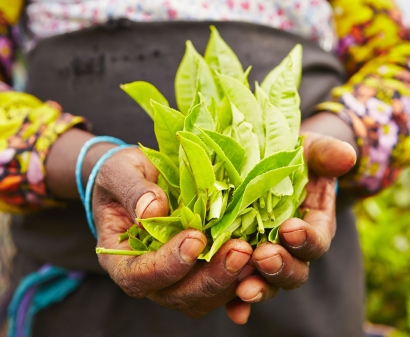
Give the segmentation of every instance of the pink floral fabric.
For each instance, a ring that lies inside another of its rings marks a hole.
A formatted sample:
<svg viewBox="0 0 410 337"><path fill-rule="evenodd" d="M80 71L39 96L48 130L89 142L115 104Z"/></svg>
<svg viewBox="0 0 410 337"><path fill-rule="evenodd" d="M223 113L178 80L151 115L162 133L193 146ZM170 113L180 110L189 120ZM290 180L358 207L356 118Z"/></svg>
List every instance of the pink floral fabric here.
<svg viewBox="0 0 410 337"><path fill-rule="evenodd" d="M336 46L337 38L334 30L332 9L326 0L200 0L91 0L32 0L27 8L30 29L37 39L82 29L94 25L104 23L110 19L127 18L133 21L165 21L186 20L201 21L205 20L228 21L240 21L251 22L286 30L318 42L324 49L329 50Z"/></svg>

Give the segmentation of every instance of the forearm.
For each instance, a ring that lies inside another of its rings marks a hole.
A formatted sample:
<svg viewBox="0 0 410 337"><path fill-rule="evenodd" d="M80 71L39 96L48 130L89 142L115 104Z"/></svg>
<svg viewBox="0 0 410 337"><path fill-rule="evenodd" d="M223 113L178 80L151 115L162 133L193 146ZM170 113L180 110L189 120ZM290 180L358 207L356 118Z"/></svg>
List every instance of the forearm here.
<svg viewBox="0 0 410 337"><path fill-rule="evenodd" d="M78 129L72 128L58 138L52 147L47 158L45 167L47 172L45 181L48 190L55 196L62 199L77 199L79 196L76 185L75 174L75 168L78 156L82 147L86 141L94 137L91 133ZM83 183L85 185L93 167L100 157L110 149L117 145L109 143L99 143L92 146L86 154L82 171Z"/></svg>

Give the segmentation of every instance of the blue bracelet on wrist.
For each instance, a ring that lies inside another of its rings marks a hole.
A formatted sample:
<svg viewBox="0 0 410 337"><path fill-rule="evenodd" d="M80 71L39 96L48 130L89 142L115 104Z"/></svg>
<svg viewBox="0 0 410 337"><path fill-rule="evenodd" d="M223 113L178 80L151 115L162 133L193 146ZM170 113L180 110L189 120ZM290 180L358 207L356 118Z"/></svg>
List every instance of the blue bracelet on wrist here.
<svg viewBox="0 0 410 337"><path fill-rule="evenodd" d="M93 168L88 179L87 185L86 187L84 204L86 213L87 220L90 230L97 240L97 234L95 225L93 217L91 201L92 196L92 192L95 180L100 169L105 162L113 155L117 152L123 149L133 147L138 147L135 145L121 145L106 152L97 162Z"/></svg>
<svg viewBox="0 0 410 337"><path fill-rule="evenodd" d="M88 151L94 144L106 142L107 143L112 143L118 145L126 145L125 142L117 138L109 136L99 136L92 138L84 143L84 144L80 151L76 164L75 173L77 187L81 200L85 206L85 193L82 182L82 168L84 163L85 157Z"/></svg>

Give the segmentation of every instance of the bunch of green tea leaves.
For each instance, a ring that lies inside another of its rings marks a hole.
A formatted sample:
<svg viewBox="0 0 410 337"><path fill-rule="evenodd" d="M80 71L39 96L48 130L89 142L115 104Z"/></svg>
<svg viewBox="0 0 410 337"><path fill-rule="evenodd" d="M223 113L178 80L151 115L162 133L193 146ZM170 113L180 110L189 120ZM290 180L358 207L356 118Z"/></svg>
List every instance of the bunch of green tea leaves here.
<svg viewBox="0 0 410 337"><path fill-rule="evenodd" d="M98 253L137 255L156 250L182 230L192 228L203 231L208 239L208 246L200 257L208 261L229 238L240 238L255 246L267 241L279 243L278 230L283 221L294 216L300 216L298 208L305 196L305 186L307 182L307 169L303 159L302 139L298 137L301 119L300 100L297 89L300 81L302 52L300 44L296 46L280 65L270 72L260 85L255 84L255 95L250 91L247 78L251 68L244 71L238 58L218 33L215 27L211 27L211 35L203 58L189 40L186 45L186 51L176 75L175 84L176 99L179 111L170 108L167 101L154 86L146 82L135 82L121 86L153 118L155 133L159 146L159 151L147 148L140 144L140 148L160 172L158 184L168 196L170 216L136 220L136 224L120 237L120 241L127 239L132 250L122 251L97 248Z"/></svg>

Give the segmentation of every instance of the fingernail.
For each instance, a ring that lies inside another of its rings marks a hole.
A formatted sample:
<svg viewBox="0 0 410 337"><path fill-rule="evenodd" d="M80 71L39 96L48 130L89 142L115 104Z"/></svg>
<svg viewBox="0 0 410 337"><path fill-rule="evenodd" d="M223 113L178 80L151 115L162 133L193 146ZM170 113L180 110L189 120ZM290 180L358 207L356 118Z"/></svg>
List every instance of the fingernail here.
<svg viewBox="0 0 410 337"><path fill-rule="evenodd" d="M145 211L150 204L155 198L156 197L154 193L150 192L147 192L141 196L138 200L135 210L137 218L142 218Z"/></svg>
<svg viewBox="0 0 410 337"><path fill-rule="evenodd" d="M228 253L228 254L225 261L225 266L228 271L232 273L235 273L242 269L250 259L250 255L245 253L233 250Z"/></svg>
<svg viewBox="0 0 410 337"><path fill-rule="evenodd" d="M243 299L243 301L250 303L254 303L259 302L262 298L263 295L260 291L256 296L250 299Z"/></svg>
<svg viewBox="0 0 410 337"><path fill-rule="evenodd" d="M241 281L248 276L252 275L254 273L255 269L255 267L248 265L247 264L239 274L238 276L238 280Z"/></svg>
<svg viewBox="0 0 410 337"><path fill-rule="evenodd" d="M283 261L281 256L282 255L279 254L272 256L262 260L258 260L256 261L259 267L265 272L269 274L275 274L280 271L283 265Z"/></svg>
<svg viewBox="0 0 410 337"><path fill-rule="evenodd" d="M191 262L197 259L204 249L206 245L204 242L198 239L192 238L186 238L182 243L180 247L180 251L179 252L182 259L187 262Z"/></svg>
<svg viewBox="0 0 410 337"><path fill-rule="evenodd" d="M307 236L306 231L302 229L290 232L282 233L282 235L284 239L288 245L295 248L299 248L301 246L306 242Z"/></svg>

